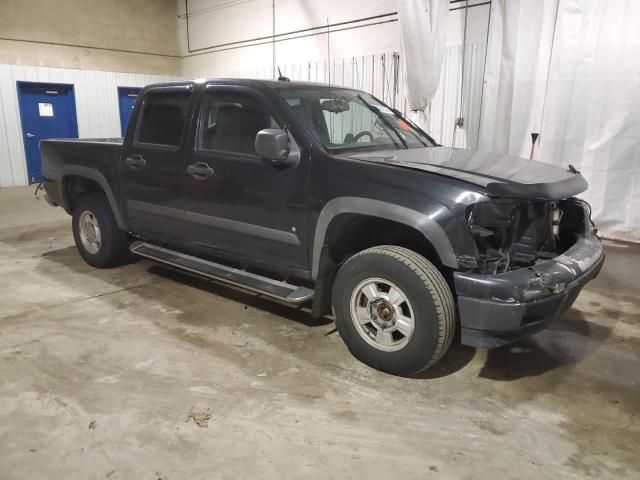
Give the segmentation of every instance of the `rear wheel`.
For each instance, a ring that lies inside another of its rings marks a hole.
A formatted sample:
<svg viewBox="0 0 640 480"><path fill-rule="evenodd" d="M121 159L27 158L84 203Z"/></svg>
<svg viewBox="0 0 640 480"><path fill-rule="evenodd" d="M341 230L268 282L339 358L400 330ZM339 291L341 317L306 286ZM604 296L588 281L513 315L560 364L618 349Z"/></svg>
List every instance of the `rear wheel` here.
<svg viewBox="0 0 640 480"><path fill-rule="evenodd" d="M74 239L80 254L89 265L99 268L107 268L117 266L124 262L128 255L128 233L118 228L118 227L109 204L105 196L99 193L91 193L82 196L75 202L72 219L72 224Z"/></svg>
<svg viewBox="0 0 640 480"><path fill-rule="evenodd" d="M381 246L368 249L350 258L339 271L333 286L332 301L337 327L348 348L356 358L377 369L393 374L406 376L415 374L429 367L441 358L450 346L455 330L455 306L452 293L442 274L426 258L406 248L394 246Z"/></svg>

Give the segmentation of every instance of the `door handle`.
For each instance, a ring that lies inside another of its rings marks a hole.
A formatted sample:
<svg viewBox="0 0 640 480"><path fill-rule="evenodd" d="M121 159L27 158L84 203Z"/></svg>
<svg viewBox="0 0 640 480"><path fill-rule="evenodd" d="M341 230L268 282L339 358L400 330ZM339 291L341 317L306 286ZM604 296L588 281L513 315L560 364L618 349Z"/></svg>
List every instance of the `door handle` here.
<svg viewBox="0 0 640 480"><path fill-rule="evenodd" d="M35 134L29 133L27 131L26 136L28 138L35 138L36 136Z"/></svg>
<svg viewBox="0 0 640 480"><path fill-rule="evenodd" d="M213 175L214 173L213 169L207 164L202 162L198 162L198 163L187 166L187 173L197 180L205 180Z"/></svg>
<svg viewBox="0 0 640 480"><path fill-rule="evenodd" d="M133 155L131 156L126 158L125 160L125 164L129 167L135 170L137 170L142 168L146 166L146 160L140 155Z"/></svg>

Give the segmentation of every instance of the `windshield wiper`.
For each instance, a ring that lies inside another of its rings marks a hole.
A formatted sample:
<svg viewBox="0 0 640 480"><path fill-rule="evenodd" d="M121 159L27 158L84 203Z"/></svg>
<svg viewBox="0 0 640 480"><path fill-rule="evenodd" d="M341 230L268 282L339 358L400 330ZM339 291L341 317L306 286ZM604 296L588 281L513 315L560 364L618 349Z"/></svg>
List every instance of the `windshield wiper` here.
<svg viewBox="0 0 640 480"><path fill-rule="evenodd" d="M408 117L407 117L398 110L394 108L391 108L392 112L398 117L409 124L411 126L418 132L430 141L434 145L429 145L426 143L418 136L418 140L426 147L438 146L438 143L430 136L420 127Z"/></svg>
<svg viewBox="0 0 640 480"><path fill-rule="evenodd" d="M379 116L382 120L384 124L393 131L402 143L405 149L409 149L408 145L407 143L399 132L393 125L377 108L370 104L358 93L357 98L362 102L373 112ZM398 146L397 142L391 137L395 145Z"/></svg>

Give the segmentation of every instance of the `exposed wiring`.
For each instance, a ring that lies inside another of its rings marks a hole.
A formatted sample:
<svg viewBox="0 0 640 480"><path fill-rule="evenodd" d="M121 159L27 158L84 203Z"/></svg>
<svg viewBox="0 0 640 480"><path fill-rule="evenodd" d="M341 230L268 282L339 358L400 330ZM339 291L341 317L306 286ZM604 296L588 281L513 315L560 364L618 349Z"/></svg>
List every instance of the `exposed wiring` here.
<svg viewBox="0 0 640 480"><path fill-rule="evenodd" d="M592 219L592 209L590 204L586 202L583 202L587 205L588 209L588 215L589 221L591 224L593 228L594 233L597 234L598 234L598 229Z"/></svg>

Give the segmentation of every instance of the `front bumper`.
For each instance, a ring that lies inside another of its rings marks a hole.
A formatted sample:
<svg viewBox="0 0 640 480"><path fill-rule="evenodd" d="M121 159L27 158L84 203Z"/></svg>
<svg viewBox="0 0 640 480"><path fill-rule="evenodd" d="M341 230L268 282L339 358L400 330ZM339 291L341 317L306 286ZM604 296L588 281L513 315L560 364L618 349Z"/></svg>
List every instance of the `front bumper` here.
<svg viewBox="0 0 640 480"><path fill-rule="evenodd" d="M604 261L604 252L600 241L592 231L581 236L577 242L564 253L550 260L540 261L532 266L494 275L454 272L454 281L457 295L461 327L461 342L466 345L491 348L507 344L541 330L550 322L562 316L571 306L586 283L598 275Z"/></svg>

